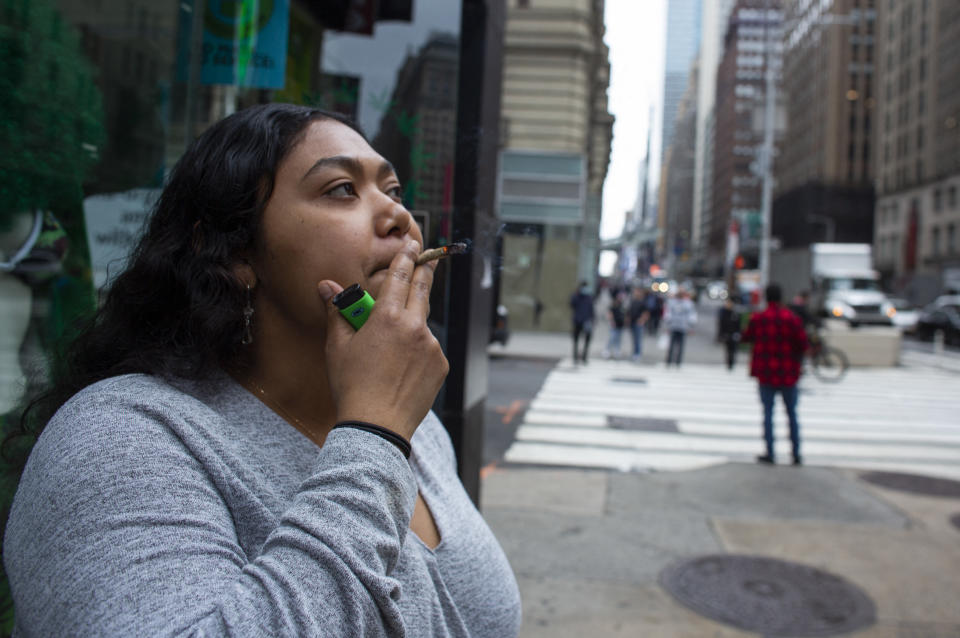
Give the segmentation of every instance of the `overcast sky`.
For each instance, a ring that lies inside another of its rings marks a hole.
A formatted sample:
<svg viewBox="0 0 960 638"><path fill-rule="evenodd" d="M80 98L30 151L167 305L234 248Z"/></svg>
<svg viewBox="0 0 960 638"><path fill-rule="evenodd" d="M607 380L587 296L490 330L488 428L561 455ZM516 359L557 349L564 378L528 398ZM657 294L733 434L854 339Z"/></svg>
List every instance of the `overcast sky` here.
<svg viewBox="0 0 960 638"><path fill-rule="evenodd" d="M606 0L605 14L606 32L605 40L610 49L611 79L608 94L610 112L616 117L610 163L604 187L600 237L607 238L618 236L623 226L625 212L633 207L637 194L639 168L644 154L651 106L654 106L654 135L651 142L651 155L656 165L659 156L661 96L662 92L664 44L666 19L665 0ZM652 180L653 185L658 178L659 166L654 166Z"/></svg>

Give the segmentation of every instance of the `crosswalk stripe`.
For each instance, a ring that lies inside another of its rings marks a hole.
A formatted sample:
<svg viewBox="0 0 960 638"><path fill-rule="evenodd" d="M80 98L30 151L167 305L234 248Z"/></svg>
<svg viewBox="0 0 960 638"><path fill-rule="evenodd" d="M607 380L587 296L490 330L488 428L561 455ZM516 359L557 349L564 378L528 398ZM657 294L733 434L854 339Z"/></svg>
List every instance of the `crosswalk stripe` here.
<svg viewBox="0 0 960 638"><path fill-rule="evenodd" d="M505 458L506 462L610 468L626 471L683 470L732 461L750 462L762 449L761 411L755 382L742 371L730 373L718 365L689 365L680 370L605 360L576 369L569 360L558 364L550 373L528 409ZM809 464L908 471L960 479L960 377L951 372L932 368L852 369L839 384L827 384L806 378L801 383L799 412L803 456ZM779 400L775 411L776 453L789 459L785 408ZM676 431L663 430L664 423L609 424L608 416L663 420L675 426Z"/></svg>

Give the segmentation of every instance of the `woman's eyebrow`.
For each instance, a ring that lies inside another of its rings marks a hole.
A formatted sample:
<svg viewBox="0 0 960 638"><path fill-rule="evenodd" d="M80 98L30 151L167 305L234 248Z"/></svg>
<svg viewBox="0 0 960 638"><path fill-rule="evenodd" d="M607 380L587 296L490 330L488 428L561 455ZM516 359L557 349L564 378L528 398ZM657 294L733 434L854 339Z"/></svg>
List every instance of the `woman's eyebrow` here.
<svg viewBox="0 0 960 638"><path fill-rule="evenodd" d="M355 175L360 175L363 171L363 166L361 161L356 158L347 156L332 156L317 160L303 176L301 182L305 180L316 172L325 168L339 168ZM386 177L397 174L394 168L389 161L382 159L377 171L377 179L380 180Z"/></svg>

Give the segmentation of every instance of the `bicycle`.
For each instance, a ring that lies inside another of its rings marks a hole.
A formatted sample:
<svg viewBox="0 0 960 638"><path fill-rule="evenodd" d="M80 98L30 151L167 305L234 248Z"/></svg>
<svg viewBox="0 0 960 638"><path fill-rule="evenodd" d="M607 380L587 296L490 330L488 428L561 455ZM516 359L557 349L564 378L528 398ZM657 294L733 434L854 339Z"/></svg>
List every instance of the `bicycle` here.
<svg viewBox="0 0 960 638"><path fill-rule="evenodd" d="M849 359L843 351L825 343L818 331L814 330L810 336L810 343L809 358L814 376L824 382L839 382L845 375L849 366Z"/></svg>

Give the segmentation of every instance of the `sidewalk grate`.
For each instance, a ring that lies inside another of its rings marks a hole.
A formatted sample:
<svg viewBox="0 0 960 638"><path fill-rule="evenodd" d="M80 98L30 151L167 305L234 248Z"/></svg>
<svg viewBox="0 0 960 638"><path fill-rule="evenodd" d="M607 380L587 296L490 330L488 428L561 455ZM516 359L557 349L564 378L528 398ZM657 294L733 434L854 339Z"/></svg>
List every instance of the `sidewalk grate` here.
<svg viewBox="0 0 960 638"><path fill-rule="evenodd" d="M960 481L912 474L888 472L878 472L861 473L860 478L869 483L889 489L923 495L950 498L960 498Z"/></svg>
<svg viewBox="0 0 960 638"><path fill-rule="evenodd" d="M863 590L841 577L809 566L766 557L719 554L686 559L669 566L660 573L659 584L681 603L704 616L745 630L757 632L765 636L829 636L865 628L877 622L875 604Z"/></svg>
<svg viewBox="0 0 960 638"><path fill-rule="evenodd" d="M677 421L672 419L668 419L607 415L607 426L613 429L678 433Z"/></svg>

